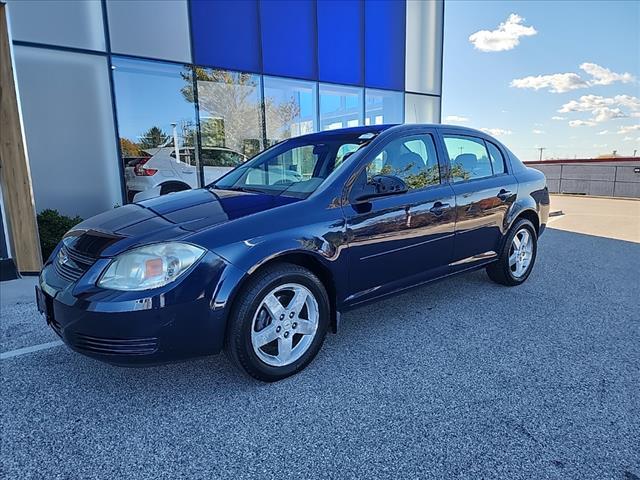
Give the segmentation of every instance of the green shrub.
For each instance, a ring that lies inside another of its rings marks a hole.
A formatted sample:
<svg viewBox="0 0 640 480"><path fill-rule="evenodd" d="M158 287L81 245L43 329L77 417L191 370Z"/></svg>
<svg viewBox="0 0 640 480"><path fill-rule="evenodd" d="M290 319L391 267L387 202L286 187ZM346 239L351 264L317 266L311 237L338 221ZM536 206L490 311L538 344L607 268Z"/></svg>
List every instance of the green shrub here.
<svg viewBox="0 0 640 480"><path fill-rule="evenodd" d="M65 233L83 220L80 216L72 217L61 215L57 210L47 209L40 212L37 216L37 220L43 260L47 259L60 241Z"/></svg>

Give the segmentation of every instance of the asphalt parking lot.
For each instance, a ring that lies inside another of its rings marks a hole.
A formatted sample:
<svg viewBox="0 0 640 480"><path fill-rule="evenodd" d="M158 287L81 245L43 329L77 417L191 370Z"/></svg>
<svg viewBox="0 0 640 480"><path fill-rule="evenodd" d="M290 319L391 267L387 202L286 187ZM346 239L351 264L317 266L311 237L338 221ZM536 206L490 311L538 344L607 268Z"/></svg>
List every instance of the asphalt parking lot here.
<svg viewBox="0 0 640 480"><path fill-rule="evenodd" d="M640 313L638 306L640 243L549 229L541 239L537 264L527 284L511 289L490 283L482 271L446 280L346 314L339 335L330 335L317 359L301 374L275 384L261 384L238 373L223 355L148 369L125 369L98 363L59 346L0 360L2 379L1 473L3 478L298 478L548 478L639 479L640 475ZM57 340L37 313L31 298L17 296L3 303L1 352Z"/></svg>

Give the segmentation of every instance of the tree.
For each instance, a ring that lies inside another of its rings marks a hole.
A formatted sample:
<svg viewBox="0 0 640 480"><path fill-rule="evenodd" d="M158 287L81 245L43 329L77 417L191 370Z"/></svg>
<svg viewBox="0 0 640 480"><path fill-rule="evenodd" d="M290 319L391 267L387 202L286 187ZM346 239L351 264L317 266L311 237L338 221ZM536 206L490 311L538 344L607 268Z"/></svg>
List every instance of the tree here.
<svg viewBox="0 0 640 480"><path fill-rule="evenodd" d="M153 126L145 132L142 136L138 145L143 150L152 148L156 148L164 144L169 140L170 136L163 131L160 127Z"/></svg>
<svg viewBox="0 0 640 480"><path fill-rule="evenodd" d="M120 145L123 158L132 157L137 157L141 154L139 145L131 140L127 138L120 138Z"/></svg>
<svg viewBox="0 0 640 480"><path fill-rule="evenodd" d="M263 147L263 119L256 75L195 67L195 76L199 109L201 113L201 140L203 146L225 146L250 156ZM279 131L283 125L289 124L299 116L299 107L294 98L280 103L270 98L266 98L264 104L267 126L276 126L272 131L267 131L267 138L286 138L290 135ZM193 70L185 69L182 74L185 84L181 91L184 98L190 103L195 103L195 93L193 87Z"/></svg>

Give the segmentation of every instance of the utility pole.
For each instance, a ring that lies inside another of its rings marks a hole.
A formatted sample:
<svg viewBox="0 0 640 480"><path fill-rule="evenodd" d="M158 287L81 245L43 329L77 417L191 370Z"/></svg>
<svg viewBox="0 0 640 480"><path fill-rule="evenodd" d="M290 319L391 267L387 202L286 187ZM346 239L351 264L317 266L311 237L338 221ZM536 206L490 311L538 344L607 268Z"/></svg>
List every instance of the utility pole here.
<svg viewBox="0 0 640 480"><path fill-rule="evenodd" d="M540 154L539 157L539 161L542 161L543 150L546 150L546 147L538 147L537 150L539 150Z"/></svg>
<svg viewBox="0 0 640 480"><path fill-rule="evenodd" d="M637 151L637 149L634 149L633 156L634 157L636 157Z"/></svg>

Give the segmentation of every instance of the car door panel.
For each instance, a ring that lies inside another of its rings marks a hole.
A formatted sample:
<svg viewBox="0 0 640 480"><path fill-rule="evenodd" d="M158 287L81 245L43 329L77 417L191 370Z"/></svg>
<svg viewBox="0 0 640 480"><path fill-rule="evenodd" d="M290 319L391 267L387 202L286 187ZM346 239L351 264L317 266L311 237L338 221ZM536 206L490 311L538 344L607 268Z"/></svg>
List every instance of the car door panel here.
<svg viewBox="0 0 640 480"><path fill-rule="evenodd" d="M410 190L404 193L374 199L365 203L345 206L350 272L349 284L351 293L346 302L365 301L403 287L418 283L425 280L450 263L453 257L453 240L455 229L455 195L451 186L445 183ZM425 129L419 136L431 136L434 148L429 154L431 161L436 157L435 169L438 169L435 134ZM390 143L406 138L411 142L415 135L393 139ZM413 176L409 179L414 181L418 177ZM413 168L411 163L407 168Z"/></svg>
<svg viewBox="0 0 640 480"><path fill-rule="evenodd" d="M503 233L503 227L508 210L515 200L517 189L517 181L513 175L501 175L499 176L453 184L456 200L457 219L454 252L454 262L458 262L491 252L497 253L499 249L499 243Z"/></svg>

